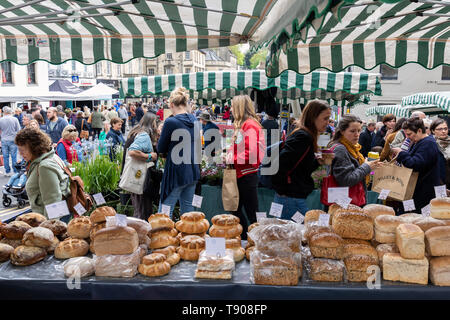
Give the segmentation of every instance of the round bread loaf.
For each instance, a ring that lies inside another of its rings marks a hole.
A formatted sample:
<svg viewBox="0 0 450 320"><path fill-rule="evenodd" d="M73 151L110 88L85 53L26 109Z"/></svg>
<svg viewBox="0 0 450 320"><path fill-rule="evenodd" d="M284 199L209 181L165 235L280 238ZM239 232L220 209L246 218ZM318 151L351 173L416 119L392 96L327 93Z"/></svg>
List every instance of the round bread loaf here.
<svg viewBox="0 0 450 320"><path fill-rule="evenodd" d="M90 237L90 232L92 225L91 221L88 217L82 216L74 219L69 222L68 226L67 231L70 237L75 238L81 239L85 239Z"/></svg>
<svg viewBox="0 0 450 320"><path fill-rule="evenodd" d="M14 252L14 248L11 246L7 244L0 243L0 263L7 261L10 259L10 255Z"/></svg>
<svg viewBox="0 0 450 320"><path fill-rule="evenodd" d="M349 244L344 246L344 257L342 258L346 258L347 256L356 255L367 255L372 257L378 260L378 254L375 248L369 245L361 244Z"/></svg>
<svg viewBox="0 0 450 320"><path fill-rule="evenodd" d="M420 227L421 228L423 232L425 232L430 229L436 227L442 227L450 225L444 220L441 220L430 217L424 217L423 219L417 220L414 224Z"/></svg>
<svg viewBox="0 0 450 320"><path fill-rule="evenodd" d="M248 247L245 251L246 258L249 262L250 261L250 257L251 253L255 250L255 246L250 246L252 247Z"/></svg>
<svg viewBox="0 0 450 320"><path fill-rule="evenodd" d="M226 239L225 244L226 242L226 247L227 249L231 249L242 248L241 243L238 239L234 238L230 239Z"/></svg>
<svg viewBox="0 0 450 320"><path fill-rule="evenodd" d="M14 249L22 245L22 240L15 240L4 238L0 240L1 245L2 244L6 244L12 246Z"/></svg>
<svg viewBox="0 0 450 320"><path fill-rule="evenodd" d="M173 229L175 225L175 224L170 218L170 217L162 213L155 213L157 214L153 214L148 218L148 222L151 224L152 230L156 231L162 229Z"/></svg>
<svg viewBox="0 0 450 320"><path fill-rule="evenodd" d="M215 225L211 226L210 230L209 231L209 235L212 237L233 238L237 238L236 237L241 235L243 229L242 225L238 224L239 225L229 226L219 226Z"/></svg>
<svg viewBox="0 0 450 320"><path fill-rule="evenodd" d="M182 220L194 222L198 222L204 219L205 219L205 214L201 212L197 211L194 211L185 213L180 217Z"/></svg>
<svg viewBox="0 0 450 320"><path fill-rule="evenodd" d="M374 219L378 216L383 215L388 215L395 216L395 212L393 208L391 207L379 204L369 204L365 206L364 205L363 212L369 216L373 219Z"/></svg>
<svg viewBox="0 0 450 320"><path fill-rule="evenodd" d="M84 256L88 253L89 249L89 244L85 240L79 239L66 239L58 244L55 250L54 254L55 258L60 259L67 259L77 257Z"/></svg>
<svg viewBox="0 0 450 320"><path fill-rule="evenodd" d="M92 226L92 227L90 231L90 239L92 242L95 236L95 235L98 231L103 229L106 228L106 222L101 222L103 223L98 223Z"/></svg>
<svg viewBox="0 0 450 320"><path fill-rule="evenodd" d="M226 249L231 249L233 252L234 261L237 262L238 262L244 259L245 255L245 250L246 249L242 248L241 243L238 239L227 239L226 242Z"/></svg>
<svg viewBox="0 0 450 320"><path fill-rule="evenodd" d="M165 275L169 273L171 268L169 263L166 260L166 255L159 253L153 253L143 257L142 262L138 268L139 273L150 277L161 276Z"/></svg>
<svg viewBox="0 0 450 320"><path fill-rule="evenodd" d="M159 230L161 231L153 232L151 235L150 249L157 249L162 248L173 245L178 245L180 240L176 238L171 235L173 234L171 230Z"/></svg>
<svg viewBox="0 0 450 320"><path fill-rule="evenodd" d="M172 266L177 264L180 260L180 256L179 255L176 251L177 251L175 246L170 246L165 248L154 250L153 249L152 253L161 253L165 255L167 259L166 261Z"/></svg>
<svg viewBox="0 0 450 320"><path fill-rule="evenodd" d="M237 217L233 215L229 214L220 214L222 215L217 215L212 218L211 220L213 224L213 225L222 226L234 226L240 223L240 219Z"/></svg>
<svg viewBox="0 0 450 320"><path fill-rule="evenodd" d="M51 230L55 236L59 236L67 232L67 224L64 222L57 219L50 219L52 220L47 220L43 222L38 226L45 228L46 228Z"/></svg>
<svg viewBox="0 0 450 320"><path fill-rule="evenodd" d="M22 221L26 223L32 227L36 227L40 226L40 224L48 220L47 219L47 218L41 214L32 212L30 213L24 214L19 216L14 220L18 221Z"/></svg>
<svg viewBox="0 0 450 320"><path fill-rule="evenodd" d="M48 255L45 249L40 247L18 246L11 255L10 259L12 264L18 266L28 266L36 263L44 259Z"/></svg>
<svg viewBox="0 0 450 320"><path fill-rule="evenodd" d="M69 236L68 232L66 232L58 236L58 238L60 241L64 241L65 239L70 238L70 234Z"/></svg>
<svg viewBox="0 0 450 320"><path fill-rule="evenodd" d="M6 238L12 240L22 240L24 233L33 227L22 221L13 221L8 224L4 224L0 225L0 233Z"/></svg>
<svg viewBox="0 0 450 320"><path fill-rule="evenodd" d="M94 240L91 240L89 247L89 252L92 252L90 253L95 254Z"/></svg>
<svg viewBox="0 0 450 320"><path fill-rule="evenodd" d="M205 239L197 236L194 236L190 235L192 236L187 236L181 239L180 243L180 247L178 249L178 254L180 255L181 259L186 260L194 261L198 260L201 251L205 249Z"/></svg>
<svg viewBox="0 0 450 320"><path fill-rule="evenodd" d="M206 232L195 234L191 234L180 232L179 232L177 236L177 239L178 237L180 241L182 237L183 239L185 236L194 235L201 237L205 237L206 233Z"/></svg>
<svg viewBox="0 0 450 320"><path fill-rule="evenodd" d="M431 217L438 219L450 219L450 197L446 197L444 198L436 198L431 200L430 203L430 213Z"/></svg>
<svg viewBox="0 0 450 320"><path fill-rule="evenodd" d="M92 212L90 216L90 220L92 224L106 222L106 217L109 216L115 216L116 212L114 208L108 206L104 206L96 209Z"/></svg>
<svg viewBox="0 0 450 320"><path fill-rule="evenodd" d="M321 210L310 210L306 212L304 222L305 226L308 223L315 221L318 221L319 219L320 214L325 214L327 213Z"/></svg>
<svg viewBox="0 0 450 320"><path fill-rule="evenodd" d="M178 231L188 234L199 234L203 233L207 231L210 225L208 221L209 220L204 219L196 220L183 219L175 223L175 226ZM198 217L195 214L194 217ZM187 216L191 218L193 217L189 216ZM195 212L191 212L189 213L193 213Z"/></svg>
<svg viewBox="0 0 450 320"><path fill-rule="evenodd" d="M27 231L24 235L22 241L23 244L27 246L33 246L45 248L50 246L53 244L54 236L51 230L41 227L36 227Z"/></svg>
<svg viewBox="0 0 450 320"><path fill-rule="evenodd" d="M54 236L51 246L50 246L46 248L47 252L47 254L49 254L53 255L56 248L59 244L60 243L59 239L55 236Z"/></svg>

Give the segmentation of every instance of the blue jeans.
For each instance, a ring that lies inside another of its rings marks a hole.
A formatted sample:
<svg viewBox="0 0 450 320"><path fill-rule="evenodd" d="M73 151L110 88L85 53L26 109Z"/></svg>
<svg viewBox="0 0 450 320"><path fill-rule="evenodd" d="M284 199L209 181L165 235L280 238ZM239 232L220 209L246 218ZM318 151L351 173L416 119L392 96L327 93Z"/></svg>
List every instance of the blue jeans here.
<svg viewBox="0 0 450 320"><path fill-rule="evenodd" d="M17 147L14 143L14 141L2 141L2 151L4 159L4 165L6 174L7 172L8 174L11 170L9 162L9 157L11 154L12 163L13 167L13 171L17 173L18 172L16 168L14 168L15 163L16 165L17 159L17 152L18 148Z"/></svg>
<svg viewBox="0 0 450 320"><path fill-rule="evenodd" d="M283 207L281 219L283 219L290 220L293 215L298 211L299 212L303 215L309 210L306 204L306 199L302 198L292 198L284 196L281 196L276 193L273 202L276 203L283 205Z"/></svg>
<svg viewBox="0 0 450 320"><path fill-rule="evenodd" d="M193 183L179 187L173 189L169 195L162 204L160 201L158 212L162 212L162 205L170 206L170 218L174 218L172 216L173 210L178 200L179 200L180 204L180 216L184 213L194 211L194 208L192 204L194 194L197 182L193 182Z"/></svg>
<svg viewBox="0 0 450 320"><path fill-rule="evenodd" d="M8 182L7 185L15 187L24 187L27 180L27 178L26 174L23 174L17 173L13 175Z"/></svg>

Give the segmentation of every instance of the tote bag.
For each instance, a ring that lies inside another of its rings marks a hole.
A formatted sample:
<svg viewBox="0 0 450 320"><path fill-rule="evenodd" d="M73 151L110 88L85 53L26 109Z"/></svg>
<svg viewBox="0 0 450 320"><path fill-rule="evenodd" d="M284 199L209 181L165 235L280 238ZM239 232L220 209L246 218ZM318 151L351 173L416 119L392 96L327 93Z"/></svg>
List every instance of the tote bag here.
<svg viewBox="0 0 450 320"><path fill-rule="evenodd" d="M135 160L127 154L125 161L124 169L119 183L119 187L124 190L139 195L143 194L144 186L146 178L147 170L150 166L155 165L151 162L147 163L142 161Z"/></svg>

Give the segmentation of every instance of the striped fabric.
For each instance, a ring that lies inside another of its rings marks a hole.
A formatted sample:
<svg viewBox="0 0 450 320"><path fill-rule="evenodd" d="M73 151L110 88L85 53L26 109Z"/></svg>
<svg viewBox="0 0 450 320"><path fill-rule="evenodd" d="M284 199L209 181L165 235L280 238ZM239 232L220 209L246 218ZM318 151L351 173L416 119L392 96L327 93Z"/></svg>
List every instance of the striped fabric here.
<svg viewBox="0 0 450 320"><path fill-rule="evenodd" d="M449 109L444 109L437 105L431 104L418 104L414 105L383 105L379 106L371 107L366 110L366 116L377 115L382 116L388 114L393 114L398 117L410 117L414 111L421 111L428 115L444 115L449 113Z"/></svg>
<svg viewBox="0 0 450 320"><path fill-rule="evenodd" d="M101 60L108 60L118 63L124 63L134 58L142 57L151 58L167 52L180 52L205 48L229 46L250 41L256 45L260 45L270 40L276 40L280 37L293 36L302 30L307 28L314 19L322 17L332 8L343 1L339 0L149 0L1 0L0 5L0 61L8 60L21 64L28 64L40 59L56 64L73 59L86 64L91 64Z"/></svg>
<svg viewBox="0 0 450 320"><path fill-rule="evenodd" d="M434 105L447 112L450 112L450 92L430 92L426 93L420 93L408 96L402 99L402 105L405 106L415 105L422 104Z"/></svg>
<svg viewBox="0 0 450 320"><path fill-rule="evenodd" d="M286 71L277 78L268 78L263 70L247 70L249 71L217 72L203 72L145 77L129 78L122 79L120 83L120 97L139 97L147 95L167 95L177 87L184 87L190 91L190 97L202 101L226 101L239 94L250 94L252 89L264 90L270 88L277 88L277 100L289 99L293 100L301 98L306 100L317 99L343 101L347 104L361 100L368 102L371 94L381 95L381 87L379 74L363 73L334 73L319 71L313 72L307 75L303 75L290 71Z"/></svg>
<svg viewBox="0 0 450 320"><path fill-rule="evenodd" d="M318 68L325 68L333 72L338 72L344 70L349 66L355 65L370 70L381 64L387 64L393 67L398 68L409 62L417 63L426 68L431 69L443 64L450 64L450 5L440 5L438 0L425 3L403 0L381 1L369 2L365 0L357 0L355 5L345 6L340 9L339 15L341 19L337 19L332 13L328 13L321 29L308 35L305 42L298 41L291 46L287 45L283 47L273 43L271 49L272 54L266 68L268 76L275 77L287 69L306 74Z"/></svg>

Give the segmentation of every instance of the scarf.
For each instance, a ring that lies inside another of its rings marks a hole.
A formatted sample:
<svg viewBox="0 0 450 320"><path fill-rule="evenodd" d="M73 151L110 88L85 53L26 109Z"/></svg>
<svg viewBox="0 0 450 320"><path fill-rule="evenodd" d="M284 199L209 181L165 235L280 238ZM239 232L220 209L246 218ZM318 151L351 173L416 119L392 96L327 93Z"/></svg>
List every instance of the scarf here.
<svg viewBox="0 0 450 320"><path fill-rule="evenodd" d="M349 141L343 137L341 137L339 141L342 145L344 145L352 157L358 161L359 165L362 165L365 161L365 159L363 155L359 152L362 146L358 143L354 145ZM367 175L365 179L366 179L366 184L367 186L370 182L370 175Z"/></svg>
<svg viewBox="0 0 450 320"><path fill-rule="evenodd" d="M447 138L443 140L438 138L436 138L436 140L438 147L440 151L444 156L445 160L450 160L450 137L447 137Z"/></svg>

